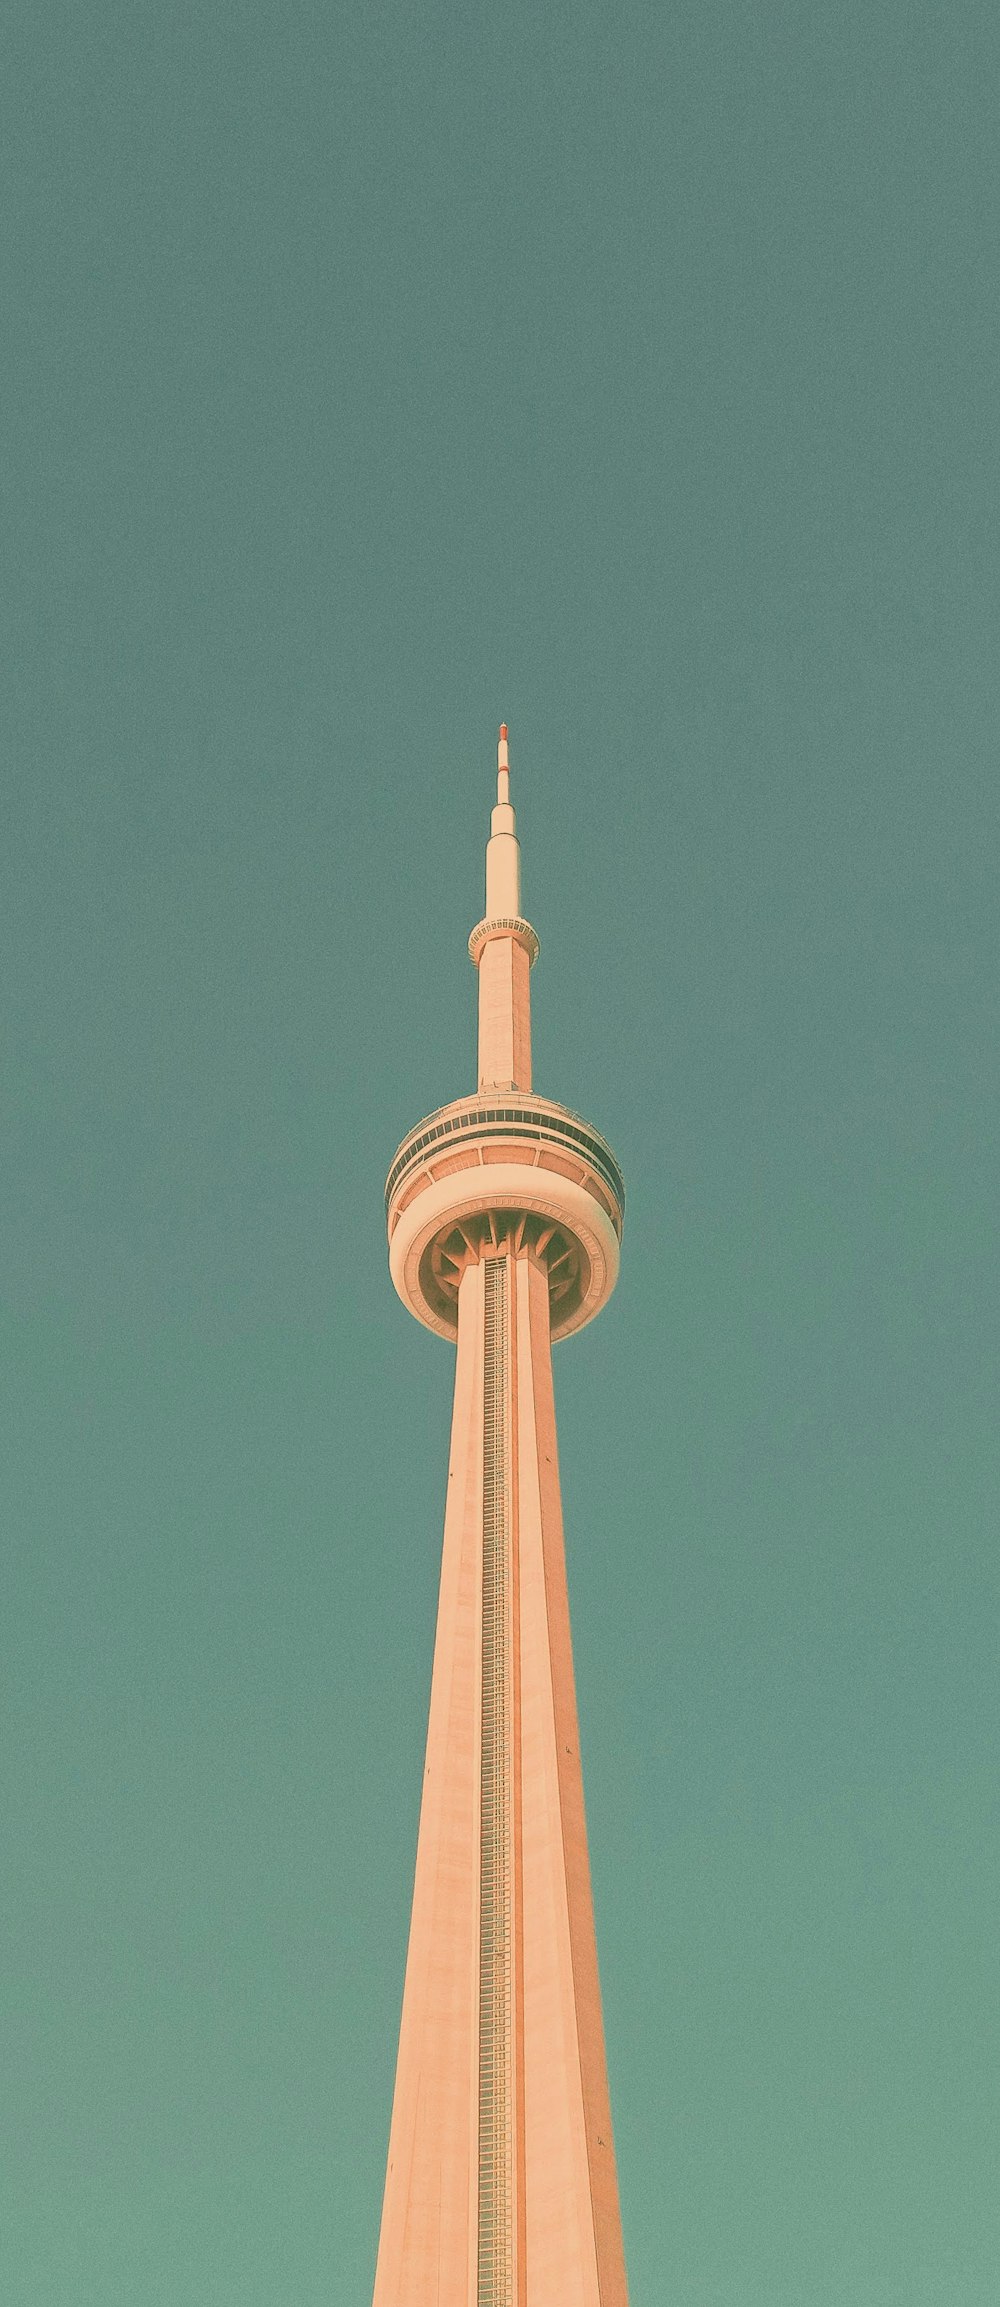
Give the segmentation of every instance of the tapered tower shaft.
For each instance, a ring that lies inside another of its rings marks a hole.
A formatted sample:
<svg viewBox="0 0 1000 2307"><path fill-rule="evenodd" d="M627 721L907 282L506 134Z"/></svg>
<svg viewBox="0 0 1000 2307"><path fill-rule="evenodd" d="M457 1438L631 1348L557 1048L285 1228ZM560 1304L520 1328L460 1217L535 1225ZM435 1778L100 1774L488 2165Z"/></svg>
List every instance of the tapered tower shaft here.
<svg viewBox="0 0 1000 2307"><path fill-rule="evenodd" d="M492 1082L410 1134L393 1165L387 1191L392 1272L403 1297L428 1325L457 1338L456 1376L438 1620L413 1903L374 2307L627 2307L586 1838L557 1459L551 1341L596 1313L614 1281L623 1197L617 1168L604 1142L560 1108L534 1097L523 1077L496 1106ZM521 916L515 833L506 790L506 732L501 733L501 787L488 854L487 914L470 941L481 971L493 946L517 948L526 976L538 942ZM480 1009L480 1053L501 1047Z"/></svg>
<svg viewBox="0 0 1000 2307"><path fill-rule="evenodd" d="M458 1349L446 1526L419 1845L375 2307L623 2307L626 2300L587 1854L556 1450L547 1272L543 1262L508 1236L465 1267L458 1295Z"/></svg>

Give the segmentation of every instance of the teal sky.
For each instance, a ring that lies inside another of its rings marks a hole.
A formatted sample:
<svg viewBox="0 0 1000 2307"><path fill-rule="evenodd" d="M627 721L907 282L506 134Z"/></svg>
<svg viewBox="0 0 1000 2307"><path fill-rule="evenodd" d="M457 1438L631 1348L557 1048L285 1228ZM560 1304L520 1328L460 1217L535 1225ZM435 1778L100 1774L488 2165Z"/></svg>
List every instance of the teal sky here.
<svg viewBox="0 0 1000 2307"><path fill-rule="evenodd" d="M8 14L2 82L2 987L5 1186L0 1233L3 1783L0 2297L18 2307L362 2307L373 2276L416 1829L445 1478L451 1355L404 1317L386 1276L381 1185L403 1130L473 1081L474 981L464 942L478 912L496 723L509 720L529 911L543 942L534 984L537 1082L608 1132L630 1186L623 1278L606 1316L556 1357L565 1501L600 1948L633 2307L994 2307L997 2295L997 1084L998 16L987 0L560 4L305 0L38 0Z"/></svg>

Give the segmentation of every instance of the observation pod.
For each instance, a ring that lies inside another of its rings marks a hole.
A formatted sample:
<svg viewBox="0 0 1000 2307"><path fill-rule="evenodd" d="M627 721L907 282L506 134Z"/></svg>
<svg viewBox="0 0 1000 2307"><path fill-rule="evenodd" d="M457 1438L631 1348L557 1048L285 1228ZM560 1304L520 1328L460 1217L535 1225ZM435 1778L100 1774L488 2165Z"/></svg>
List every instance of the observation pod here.
<svg viewBox="0 0 1000 2307"><path fill-rule="evenodd" d="M523 1092L503 1103L481 1097L459 1100L427 1118L401 1143L390 1170L386 1193L390 1272L398 1293L411 1312L437 1334L453 1339L457 1336L459 1284L466 1267L510 1243L514 1254L529 1248L543 1262L548 1276L552 1341L578 1331L602 1309L618 1278L625 1189L611 1149L595 1131L555 1102Z"/></svg>
<svg viewBox="0 0 1000 2307"><path fill-rule="evenodd" d="M628 2307L603 2031L578 1735L558 1470L551 1345L595 1318L617 1282L625 1196L620 1170L606 1140L576 1115L532 1091L529 980L539 941L521 911L520 854L510 793L506 727L502 728L486 870L486 913L468 941L480 992L478 1091L435 1111L406 1135L392 1161L385 1194L391 1280L417 1320L458 1347L442 1568L413 1901L373 2307Z"/></svg>

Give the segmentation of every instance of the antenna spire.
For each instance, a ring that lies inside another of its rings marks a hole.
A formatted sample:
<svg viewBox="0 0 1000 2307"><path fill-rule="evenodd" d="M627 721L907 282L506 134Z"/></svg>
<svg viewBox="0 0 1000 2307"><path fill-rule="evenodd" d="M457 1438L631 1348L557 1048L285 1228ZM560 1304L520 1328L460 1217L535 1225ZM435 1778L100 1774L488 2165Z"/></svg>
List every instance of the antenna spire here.
<svg viewBox="0 0 1000 2307"><path fill-rule="evenodd" d="M520 854L514 809L511 804L507 724L500 725L497 752L497 800L491 812L490 836L486 851L486 914L470 936L470 955L479 973L479 1087L531 1090L529 969L538 952L538 941L533 929L521 916Z"/></svg>
<svg viewBox="0 0 1000 2307"><path fill-rule="evenodd" d="M515 814L510 801L509 751L507 725L501 724L497 750L497 801L491 813L491 830L486 859L486 917L520 916L520 851L517 839Z"/></svg>
<svg viewBox="0 0 1000 2307"><path fill-rule="evenodd" d="M498 780L497 799L499 805L510 805L508 731L506 723L500 725L497 754L498 764Z"/></svg>

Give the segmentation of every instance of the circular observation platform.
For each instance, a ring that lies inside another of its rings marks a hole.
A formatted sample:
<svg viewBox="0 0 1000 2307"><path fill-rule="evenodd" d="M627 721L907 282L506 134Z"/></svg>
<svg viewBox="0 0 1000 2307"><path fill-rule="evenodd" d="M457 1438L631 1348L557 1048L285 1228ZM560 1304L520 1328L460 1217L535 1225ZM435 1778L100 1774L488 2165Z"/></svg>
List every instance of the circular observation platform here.
<svg viewBox="0 0 1000 2307"><path fill-rule="evenodd" d="M385 1185L390 1271L397 1292L412 1313L439 1336L456 1337L458 1286L466 1266L507 1245L532 1250L548 1267L552 1340L568 1336L588 1323L604 1305L616 1282L625 1202L624 1183L611 1149L598 1133L556 1102L523 1092L493 1092L458 1100L426 1118L401 1142Z"/></svg>

